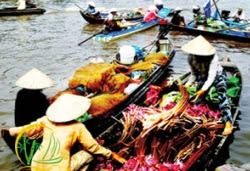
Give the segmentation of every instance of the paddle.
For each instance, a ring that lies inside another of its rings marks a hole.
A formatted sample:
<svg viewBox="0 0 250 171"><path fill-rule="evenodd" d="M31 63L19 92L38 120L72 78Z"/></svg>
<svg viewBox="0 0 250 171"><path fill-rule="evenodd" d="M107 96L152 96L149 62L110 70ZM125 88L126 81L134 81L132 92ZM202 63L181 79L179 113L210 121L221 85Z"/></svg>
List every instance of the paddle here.
<svg viewBox="0 0 250 171"><path fill-rule="evenodd" d="M221 31L228 30L236 28L239 28L245 26L250 25L250 23L244 23L246 24L236 25L238 26L229 27L221 29L216 30L215 32L220 32Z"/></svg>
<svg viewBox="0 0 250 171"><path fill-rule="evenodd" d="M76 6L80 9L84 11L86 11L84 9L77 4L75 3Z"/></svg>
<svg viewBox="0 0 250 171"><path fill-rule="evenodd" d="M78 42L78 46L79 46L92 38L97 35L103 32L103 30L99 32L94 34L83 41L79 43Z"/></svg>

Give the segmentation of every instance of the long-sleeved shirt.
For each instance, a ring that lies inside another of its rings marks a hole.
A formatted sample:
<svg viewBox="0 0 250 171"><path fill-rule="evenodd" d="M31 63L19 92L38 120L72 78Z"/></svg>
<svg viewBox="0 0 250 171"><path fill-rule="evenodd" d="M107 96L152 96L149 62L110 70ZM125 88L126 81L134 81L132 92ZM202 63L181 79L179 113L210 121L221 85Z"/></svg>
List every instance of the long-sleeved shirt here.
<svg viewBox="0 0 250 171"><path fill-rule="evenodd" d="M208 72L207 76L208 75L206 80L201 89L204 91L208 90L208 89L213 83L217 75L222 73L223 69L219 63L218 58L217 54L216 56L215 54L211 62L207 71ZM190 85L195 81L196 81L198 75L202 74L198 72L197 73L196 67L189 64L191 68L191 75L187 83L186 84L186 85Z"/></svg>
<svg viewBox="0 0 250 171"><path fill-rule="evenodd" d="M39 171L43 170L52 171L70 171L70 152L71 148L77 140L81 144L84 150L92 154L101 154L107 158L111 156L111 151L105 148L98 144L98 142L94 139L90 133L83 124L79 122L59 123L55 123L48 120L46 115L36 121L28 125L20 127L9 128L10 135L15 136L19 134L23 130L27 129L25 132L27 137L31 136L39 132L43 131L43 140L41 144L41 149L37 150L32 160L31 167L32 165L32 170Z"/></svg>

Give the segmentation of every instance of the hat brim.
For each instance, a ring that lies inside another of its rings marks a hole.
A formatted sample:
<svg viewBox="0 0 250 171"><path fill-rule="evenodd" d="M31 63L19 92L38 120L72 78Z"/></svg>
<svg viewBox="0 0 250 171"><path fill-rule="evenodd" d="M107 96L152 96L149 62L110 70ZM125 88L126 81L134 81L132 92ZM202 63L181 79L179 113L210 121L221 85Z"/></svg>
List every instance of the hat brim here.
<svg viewBox="0 0 250 171"><path fill-rule="evenodd" d="M46 114L49 120L53 122L60 123L68 122L76 119L84 114L89 108L91 104L91 100L88 98L83 96L68 94L63 94L53 103L50 105L46 112Z"/></svg>
<svg viewBox="0 0 250 171"><path fill-rule="evenodd" d="M49 77L45 74L39 70L35 68L34 68L28 72L22 76L22 77L17 80L16 85L23 88L30 89L42 89L50 87L54 84L54 81Z"/></svg>
<svg viewBox="0 0 250 171"><path fill-rule="evenodd" d="M214 55L216 53L216 49L202 36L201 35L197 37L181 47L182 50L187 53L195 55L203 56L207 56Z"/></svg>

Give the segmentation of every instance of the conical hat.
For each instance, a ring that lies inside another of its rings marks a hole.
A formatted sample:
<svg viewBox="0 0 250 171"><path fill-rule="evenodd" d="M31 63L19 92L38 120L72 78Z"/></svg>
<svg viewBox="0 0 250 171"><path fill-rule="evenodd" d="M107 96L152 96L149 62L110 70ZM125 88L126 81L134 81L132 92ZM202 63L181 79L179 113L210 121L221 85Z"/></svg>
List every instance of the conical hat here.
<svg viewBox="0 0 250 171"><path fill-rule="evenodd" d="M17 80L16 85L23 88L32 89L42 89L50 87L54 84L54 81L49 77L45 74L39 70L35 68L33 68L33 69L27 72L27 73Z"/></svg>
<svg viewBox="0 0 250 171"><path fill-rule="evenodd" d="M216 49L202 36L201 35L192 40L187 43L188 44L183 45L181 49L185 52L189 53L190 54L202 56L208 56L212 55L216 53Z"/></svg>
<svg viewBox="0 0 250 171"><path fill-rule="evenodd" d="M79 117L83 115L89 108L91 103L91 101L89 98L82 96L70 94L63 94L53 103L50 105L46 112L46 114L49 120L53 122L60 123L66 122L74 120Z"/></svg>

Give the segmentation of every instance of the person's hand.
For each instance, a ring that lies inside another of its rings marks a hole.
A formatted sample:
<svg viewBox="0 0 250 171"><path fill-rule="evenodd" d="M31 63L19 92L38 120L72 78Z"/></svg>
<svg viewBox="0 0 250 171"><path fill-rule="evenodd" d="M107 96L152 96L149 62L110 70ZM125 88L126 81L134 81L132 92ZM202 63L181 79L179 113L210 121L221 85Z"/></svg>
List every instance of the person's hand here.
<svg viewBox="0 0 250 171"><path fill-rule="evenodd" d="M9 128L2 128L4 129L0 129L0 138L2 138L2 130L6 130L9 131Z"/></svg>
<svg viewBox="0 0 250 171"><path fill-rule="evenodd" d="M195 103L199 98L201 96L206 92L202 90L200 90L196 92L195 95L195 99L190 102Z"/></svg>
<svg viewBox="0 0 250 171"><path fill-rule="evenodd" d="M226 122L224 130L222 133L222 135L228 135L232 133L233 129L232 123L230 122Z"/></svg>
<svg viewBox="0 0 250 171"><path fill-rule="evenodd" d="M125 159L117 154L113 152L112 153L111 155L113 159L122 164L126 162L126 159Z"/></svg>

